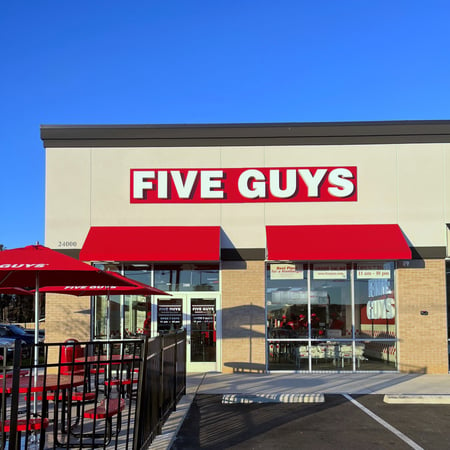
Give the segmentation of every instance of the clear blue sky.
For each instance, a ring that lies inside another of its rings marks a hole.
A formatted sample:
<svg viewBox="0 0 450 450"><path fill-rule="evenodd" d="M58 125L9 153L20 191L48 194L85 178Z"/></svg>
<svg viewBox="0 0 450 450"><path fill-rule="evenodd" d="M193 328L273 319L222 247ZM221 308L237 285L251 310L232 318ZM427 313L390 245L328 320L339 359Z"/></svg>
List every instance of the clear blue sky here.
<svg viewBox="0 0 450 450"><path fill-rule="evenodd" d="M179 0L89 1L24 0L2 2L0 17L0 59L1 204L0 243L9 248L44 242L45 208L45 153L39 133L40 124L128 124L355 121L375 120L450 119L450 1L386 0L373 1L353 0L281 0L277 1L215 0L183 1Z"/></svg>

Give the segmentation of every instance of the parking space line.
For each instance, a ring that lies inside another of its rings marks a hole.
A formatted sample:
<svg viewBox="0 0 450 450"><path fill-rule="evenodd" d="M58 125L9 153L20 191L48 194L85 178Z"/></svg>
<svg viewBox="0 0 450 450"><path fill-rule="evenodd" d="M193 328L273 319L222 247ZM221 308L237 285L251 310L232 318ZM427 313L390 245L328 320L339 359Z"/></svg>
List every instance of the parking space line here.
<svg viewBox="0 0 450 450"><path fill-rule="evenodd" d="M390 431L402 440L411 447L416 450L425 450L400 431L388 423L351 397L349 394L342 394L344 397L364 412L372 418Z"/></svg>

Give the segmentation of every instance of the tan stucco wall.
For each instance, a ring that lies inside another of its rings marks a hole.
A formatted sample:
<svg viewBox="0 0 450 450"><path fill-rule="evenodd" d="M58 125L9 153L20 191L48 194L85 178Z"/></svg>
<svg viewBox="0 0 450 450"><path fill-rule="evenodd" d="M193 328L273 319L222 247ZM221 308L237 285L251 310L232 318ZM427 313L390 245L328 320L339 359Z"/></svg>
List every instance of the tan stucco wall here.
<svg viewBox="0 0 450 450"><path fill-rule="evenodd" d="M262 371L265 367L265 275L264 269L265 265L263 261L249 261L245 262L223 262L222 268L222 372L240 371Z"/></svg>
<svg viewBox="0 0 450 450"><path fill-rule="evenodd" d="M409 268L397 269L398 316L398 336L399 368L401 372L414 372L434 374L448 373L447 324L445 260L428 260L422 261L416 260L411 262ZM429 315L421 315L421 311L427 311Z"/></svg>

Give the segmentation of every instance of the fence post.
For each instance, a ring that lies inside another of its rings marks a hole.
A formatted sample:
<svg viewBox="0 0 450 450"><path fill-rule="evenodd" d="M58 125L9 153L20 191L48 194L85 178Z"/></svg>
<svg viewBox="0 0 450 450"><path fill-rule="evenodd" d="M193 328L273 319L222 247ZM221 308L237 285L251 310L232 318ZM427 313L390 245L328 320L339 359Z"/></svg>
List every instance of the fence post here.
<svg viewBox="0 0 450 450"><path fill-rule="evenodd" d="M141 427L142 429L143 404L148 404L143 401L149 399L143 395L144 391L146 395L148 395L149 387L147 384L147 376L146 374L149 339L147 336L144 341L143 345L141 349L141 361L139 371L139 381L137 390L136 401L137 402L135 418L135 426L133 438L133 450L137 450L141 448L141 443L143 440L142 432ZM131 402L131 396L130 398L130 404Z"/></svg>
<svg viewBox="0 0 450 450"><path fill-rule="evenodd" d="M164 401L164 378L165 374L164 369L164 356L165 340L165 336L161 334L160 341L160 355L159 353L160 361L160 373L159 384L160 384L158 404L159 408L159 418L157 430L157 434L161 434L162 430L162 426L161 419L164 413L163 409Z"/></svg>
<svg viewBox="0 0 450 450"><path fill-rule="evenodd" d="M183 395L186 395L186 382L187 378L186 374L187 358L187 332L185 329L184 331L181 342L183 347L182 346L183 352Z"/></svg>
<svg viewBox="0 0 450 450"><path fill-rule="evenodd" d="M19 385L20 381L19 376L21 364L21 342L18 338L15 342L13 361L12 391L11 394L11 410L10 433L10 438L9 449L20 449L21 443L17 442L18 438L17 433L17 420L18 414L19 392Z"/></svg>
<svg viewBox="0 0 450 450"><path fill-rule="evenodd" d="M178 378L177 356L178 348L178 332L175 332L174 341L174 353L173 368L174 372L173 377L174 382L173 383L173 394L172 392L173 400L173 411L176 411L177 402Z"/></svg>

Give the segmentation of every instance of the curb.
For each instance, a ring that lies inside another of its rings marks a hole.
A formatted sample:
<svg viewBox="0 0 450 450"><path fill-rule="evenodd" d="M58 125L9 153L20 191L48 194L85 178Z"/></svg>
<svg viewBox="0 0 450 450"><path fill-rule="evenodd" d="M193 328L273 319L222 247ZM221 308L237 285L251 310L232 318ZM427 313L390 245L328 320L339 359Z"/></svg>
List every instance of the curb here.
<svg viewBox="0 0 450 450"><path fill-rule="evenodd" d="M385 403L396 404L450 404L450 395L426 394L385 394L383 400Z"/></svg>
<svg viewBox="0 0 450 450"><path fill-rule="evenodd" d="M222 404L251 403L323 403L325 399L323 394L253 394L249 395L245 394L224 394L222 397Z"/></svg>
<svg viewBox="0 0 450 450"><path fill-rule="evenodd" d="M169 417L163 426L161 434L157 435L148 449L155 450L168 450L171 448L174 441L193 402L195 394L186 394L181 398L176 407L175 411L171 413Z"/></svg>

